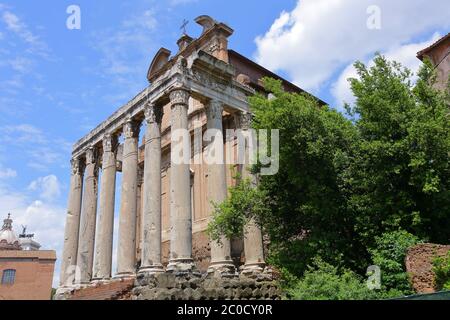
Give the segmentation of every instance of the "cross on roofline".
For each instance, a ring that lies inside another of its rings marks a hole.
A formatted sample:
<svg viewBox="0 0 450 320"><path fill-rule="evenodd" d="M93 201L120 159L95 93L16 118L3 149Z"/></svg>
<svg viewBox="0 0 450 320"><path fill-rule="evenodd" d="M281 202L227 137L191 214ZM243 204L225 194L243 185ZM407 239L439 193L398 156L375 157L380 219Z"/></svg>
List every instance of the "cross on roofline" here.
<svg viewBox="0 0 450 320"><path fill-rule="evenodd" d="M186 26L188 25L189 21L185 19L184 18L181 26L180 29L183 30L183 34L186 34Z"/></svg>

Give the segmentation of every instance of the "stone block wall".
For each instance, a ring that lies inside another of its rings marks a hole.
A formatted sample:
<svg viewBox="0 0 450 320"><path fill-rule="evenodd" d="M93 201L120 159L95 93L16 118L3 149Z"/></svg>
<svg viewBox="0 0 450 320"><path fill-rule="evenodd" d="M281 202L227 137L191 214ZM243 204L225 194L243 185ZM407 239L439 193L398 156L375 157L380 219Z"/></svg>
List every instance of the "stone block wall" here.
<svg viewBox="0 0 450 320"><path fill-rule="evenodd" d="M434 283L434 274L432 270L433 266L432 261L437 257L444 257L450 250L450 245L442 245L425 243L423 244L419 244L408 249L407 255L405 260L406 270L410 275L413 288L418 293L431 293L435 292Z"/></svg>
<svg viewBox="0 0 450 320"><path fill-rule="evenodd" d="M131 299L136 300L264 300L277 300L281 299L281 292L275 281L266 275L261 275L252 279L244 276L237 277L221 278L199 273L174 274L168 273L162 273L157 275L138 275L134 287L131 292Z"/></svg>

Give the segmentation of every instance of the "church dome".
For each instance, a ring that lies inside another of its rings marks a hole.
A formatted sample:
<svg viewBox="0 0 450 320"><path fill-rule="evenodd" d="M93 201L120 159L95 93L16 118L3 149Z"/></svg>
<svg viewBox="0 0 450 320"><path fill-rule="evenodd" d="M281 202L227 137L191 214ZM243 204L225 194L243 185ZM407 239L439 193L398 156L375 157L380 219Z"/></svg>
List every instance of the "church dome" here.
<svg viewBox="0 0 450 320"><path fill-rule="evenodd" d="M0 250L20 250L21 248L19 240L12 228L12 219L10 218L10 214L8 214L8 218L4 220L4 223L2 228L0 231Z"/></svg>

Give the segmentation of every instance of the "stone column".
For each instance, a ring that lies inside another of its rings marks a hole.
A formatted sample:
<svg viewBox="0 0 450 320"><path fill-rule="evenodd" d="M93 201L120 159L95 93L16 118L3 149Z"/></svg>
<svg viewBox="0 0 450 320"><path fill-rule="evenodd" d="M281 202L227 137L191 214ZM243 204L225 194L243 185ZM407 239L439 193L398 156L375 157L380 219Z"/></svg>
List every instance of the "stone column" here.
<svg viewBox="0 0 450 320"><path fill-rule="evenodd" d="M71 162L72 169L70 181L70 187L66 220L64 241L63 254L61 263L60 284L61 287L69 287L73 285L74 277L76 272L78 241L82 200L83 176L84 166L79 159L72 159Z"/></svg>
<svg viewBox="0 0 450 320"><path fill-rule="evenodd" d="M110 134L106 134L103 138L102 173L101 180L98 230L96 238L95 263L94 268L94 281L101 281L109 280L111 277L113 238L114 214L115 198L116 170L116 157L115 153L117 145L117 138Z"/></svg>
<svg viewBox="0 0 450 320"><path fill-rule="evenodd" d="M123 129L125 141L123 147L122 178L122 185L121 202L119 224L118 252L117 261L117 273L116 277L121 278L134 277L136 269L135 261L136 239L136 222L137 200L137 185L138 163L138 146L139 124L130 118L126 122Z"/></svg>
<svg viewBox="0 0 450 320"><path fill-rule="evenodd" d="M208 137L206 137L209 141L204 153L205 157L204 159L207 166L207 196L209 213L212 214L214 209L213 203L219 204L225 200L227 195L226 170L224 156L223 129L222 121L223 107L222 103L217 100L212 100L206 108L207 120ZM210 243L211 251L211 261L207 272L231 273L235 273L235 268L231 256L231 243L229 239L223 236L219 242L211 239Z"/></svg>
<svg viewBox="0 0 450 320"><path fill-rule="evenodd" d="M190 135L188 125L188 110L189 92L183 89L176 89L170 93L171 109L171 154L170 187L170 258L167 270L172 272L181 271L192 271L194 267L192 256L192 219L191 206L190 183L190 160L191 148Z"/></svg>
<svg viewBox="0 0 450 320"><path fill-rule="evenodd" d="M145 117L147 124L145 136L144 182L143 186L144 190L142 225L142 242L141 267L139 272L144 273L156 273L164 271L161 261L161 243L162 239L161 216L161 131L162 109L152 104L148 104L145 108Z"/></svg>
<svg viewBox="0 0 450 320"><path fill-rule="evenodd" d="M265 264L262 233L260 228L252 218L244 227L244 242L245 264L242 271L243 274L249 274L260 273L264 271ZM252 184L256 187L256 177L250 172L249 155L249 146L248 141L246 138L245 155L245 164L243 165L242 176L243 179L249 179ZM250 130L251 122L251 113L242 113L240 119L240 126L246 136L250 137L248 130Z"/></svg>
<svg viewBox="0 0 450 320"><path fill-rule="evenodd" d="M137 198L136 221L136 254L135 259L139 268L140 268L141 262L142 240L142 211L143 207L142 203L143 189L143 167L138 165L137 193Z"/></svg>
<svg viewBox="0 0 450 320"><path fill-rule="evenodd" d="M80 278L77 283L81 285L85 285L89 284L92 278L94 251L94 245L96 222L97 200L98 166L97 168L96 150L91 146L86 152L85 188L83 194L83 200L81 221L80 226L77 262L77 267L79 268Z"/></svg>

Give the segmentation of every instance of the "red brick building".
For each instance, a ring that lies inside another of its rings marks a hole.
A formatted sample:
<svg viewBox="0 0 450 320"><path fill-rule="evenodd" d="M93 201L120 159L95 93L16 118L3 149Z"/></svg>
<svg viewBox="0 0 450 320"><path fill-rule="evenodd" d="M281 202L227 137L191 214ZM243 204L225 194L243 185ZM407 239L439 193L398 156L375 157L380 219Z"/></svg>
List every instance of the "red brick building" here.
<svg viewBox="0 0 450 320"><path fill-rule="evenodd" d="M21 243L21 239L17 237L12 228L12 220L8 214L8 218L4 220L3 226L0 232L0 300L47 300L51 299L51 295L54 266L56 259L56 251L35 250L31 249L27 250L23 250ZM35 245L33 248L40 247Z"/></svg>

